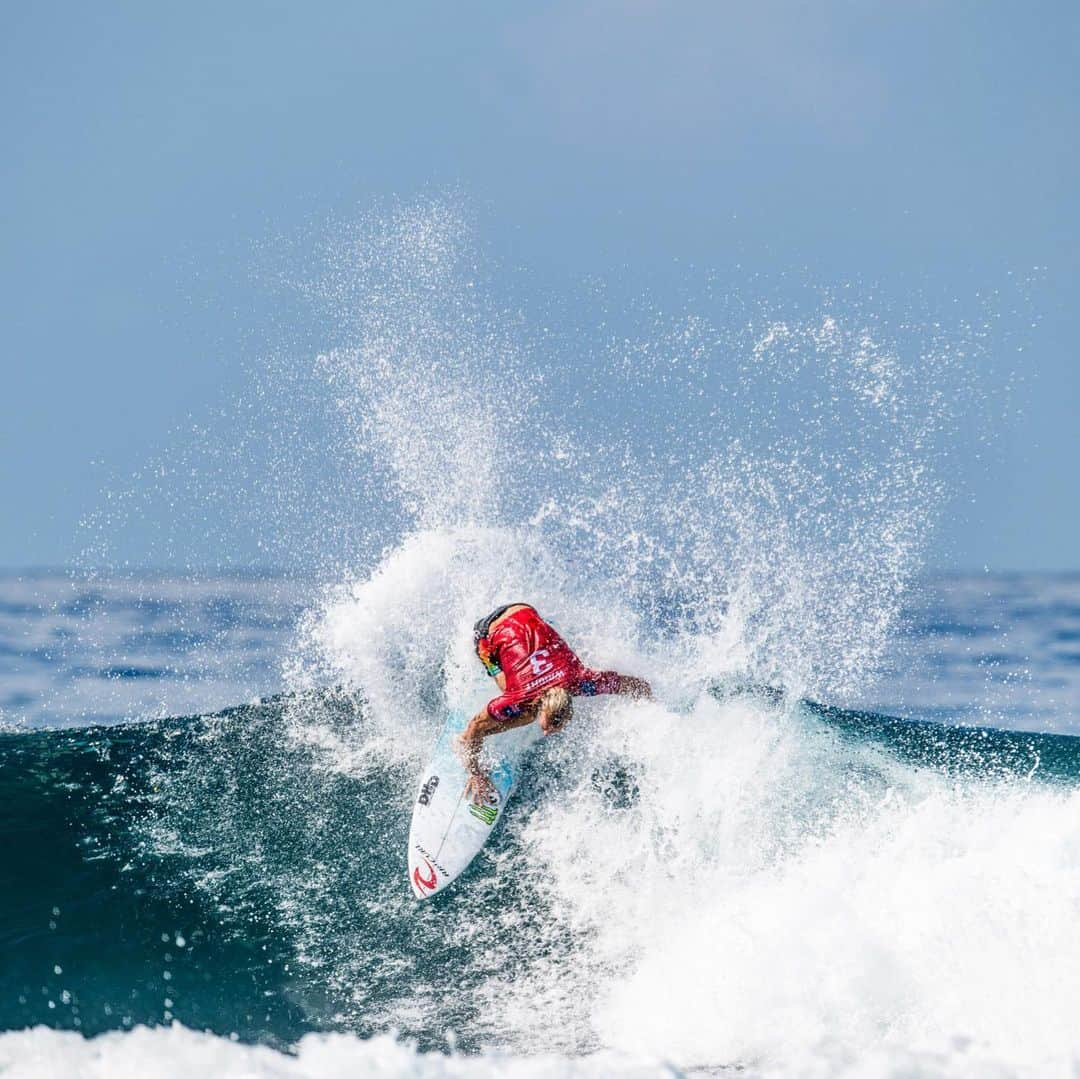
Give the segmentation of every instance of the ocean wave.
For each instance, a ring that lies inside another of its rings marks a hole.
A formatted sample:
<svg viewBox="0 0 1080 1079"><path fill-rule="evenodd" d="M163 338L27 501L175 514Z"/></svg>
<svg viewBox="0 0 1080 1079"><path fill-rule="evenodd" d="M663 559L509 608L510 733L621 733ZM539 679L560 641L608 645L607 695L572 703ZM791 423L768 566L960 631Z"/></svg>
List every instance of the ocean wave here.
<svg viewBox="0 0 1080 1079"><path fill-rule="evenodd" d="M344 690L292 695L210 716L0 736L6 855L14 884L1 899L4 955L0 1027L47 1025L91 1034L173 1022L287 1050L311 1031L345 1031L368 1039L395 1028L426 1052L443 1048L448 1027L468 1054L493 1045L516 1055L556 1051L569 1059L606 1049L687 1066L752 1065L769 1071L835 1046L923 1051L962 1036L989 1058L1031 1067L1063 1062L1078 1052L1069 1015L1080 998L1074 933L1080 782L1080 738L936 726L785 701L781 695L726 684L679 713L659 704L596 702L564 740L543 744L527 772L512 815L458 887L427 905L414 905L405 878L405 847L416 763L409 751L374 759L365 750L368 717L363 700Z"/></svg>

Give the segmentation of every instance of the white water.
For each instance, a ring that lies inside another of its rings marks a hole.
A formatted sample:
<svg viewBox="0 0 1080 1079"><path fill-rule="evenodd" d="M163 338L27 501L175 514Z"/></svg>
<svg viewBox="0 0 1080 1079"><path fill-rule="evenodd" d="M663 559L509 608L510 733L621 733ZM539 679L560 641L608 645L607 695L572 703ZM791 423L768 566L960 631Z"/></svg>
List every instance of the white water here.
<svg viewBox="0 0 1080 1079"><path fill-rule="evenodd" d="M673 1070L656 1063L636 1063L622 1055L604 1054L574 1062L546 1055L521 1060L495 1055L482 1059L421 1053L387 1035L366 1040L338 1034L304 1036L291 1056L263 1047L244 1046L223 1038L174 1025L169 1028L138 1028L128 1033L109 1033L87 1041L75 1033L40 1029L0 1034L0 1073L9 1079L165 1079L189 1079L192 1075L213 1079L337 1079L397 1077L404 1079L454 1079L458 1077L510 1076L514 1079L535 1079L554 1074L572 1077L599 1077L617 1074L646 1079L671 1075Z"/></svg>
<svg viewBox="0 0 1080 1079"><path fill-rule="evenodd" d="M641 763L648 793L629 821L596 827L596 806L587 830L572 828L592 798L584 788L537 826L537 841L550 845L558 895L596 925L600 948L630 957L627 975L611 980L594 1017L603 1044L667 1054L684 1065L740 1061L800 1070L828 1054L857 1057L884 1049L927 1052L969 1039L983 1056L1023 1071L1067 1068L1080 1049L1074 1017L1080 1000L1080 936L1074 931L1080 906L1080 794L950 783L895 766L866 747L854 754L794 716L702 702L687 721L662 713L638 725L610 723L600 737ZM574 868L584 861L590 866L591 889Z"/></svg>

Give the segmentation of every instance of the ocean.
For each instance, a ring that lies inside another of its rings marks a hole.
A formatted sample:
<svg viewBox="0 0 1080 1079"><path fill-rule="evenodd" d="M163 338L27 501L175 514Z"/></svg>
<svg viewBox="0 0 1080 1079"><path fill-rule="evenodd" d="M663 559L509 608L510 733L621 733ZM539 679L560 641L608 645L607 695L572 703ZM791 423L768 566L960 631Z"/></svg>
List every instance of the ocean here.
<svg viewBox="0 0 1080 1079"><path fill-rule="evenodd" d="M886 306L852 288L806 289L800 297L702 292L667 311L650 299L617 308L596 288L570 310L529 318L500 292L453 207L421 200L337 226L295 288L328 322L322 345L275 355L229 413L135 472L89 515L70 568L0 575L0 1074L7 1076L1075 1076L1080 1058L1080 574L927 573L924 569L942 515L958 504L955 459L966 430L992 458L984 383L997 330ZM537 745L505 816L464 878L421 904L406 880L406 837L422 768L449 708L480 709L491 688L472 650L472 623L500 603L533 602L590 665L648 677L654 700L583 699L568 730ZM284 572L137 572L123 547L154 528L148 565L189 565L184 537L219 546L218 566L245 564L244 541Z"/></svg>
<svg viewBox="0 0 1080 1079"><path fill-rule="evenodd" d="M11 1074L75 1074L97 1059L112 1074L210 1072L460 1074L894 1073L1066 1073L1078 1054L1077 846L1080 841L1080 579L1075 575L939 575L923 580L904 609L894 654L863 697L837 708L719 679L673 708L598 700L581 705L576 730L538 750L507 821L460 885L425 905L412 900L405 873L408 820L424 752L440 725L439 688L417 684L397 715L373 717L363 693L345 684L291 691L286 671L313 594L284 577L184 579L159 575L91 579L31 572L0 580L0 791L5 849L0 1025L0 1060Z"/></svg>

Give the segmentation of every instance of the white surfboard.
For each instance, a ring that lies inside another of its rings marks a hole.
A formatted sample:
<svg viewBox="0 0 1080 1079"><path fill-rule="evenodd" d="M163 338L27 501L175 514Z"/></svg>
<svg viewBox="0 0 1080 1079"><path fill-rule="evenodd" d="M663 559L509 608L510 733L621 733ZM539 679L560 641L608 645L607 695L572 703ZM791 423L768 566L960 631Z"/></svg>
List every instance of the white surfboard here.
<svg viewBox="0 0 1080 1079"><path fill-rule="evenodd" d="M455 711L450 715L436 744L432 760L421 776L409 834L408 865L409 879L414 895L422 899L438 893L460 876L486 842L502 815L520 774L522 760L527 750L541 735L537 723L487 737L483 743L482 759L490 768L490 778L496 790L495 801L482 807L465 796L467 774L454 748L454 743L464 730L470 717L463 712Z"/></svg>

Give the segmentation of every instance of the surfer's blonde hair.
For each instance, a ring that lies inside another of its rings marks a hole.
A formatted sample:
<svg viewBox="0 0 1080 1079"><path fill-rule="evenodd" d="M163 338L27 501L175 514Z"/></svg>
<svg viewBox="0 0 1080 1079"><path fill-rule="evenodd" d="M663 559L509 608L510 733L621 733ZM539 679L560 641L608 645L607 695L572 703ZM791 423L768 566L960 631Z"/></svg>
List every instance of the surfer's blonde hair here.
<svg viewBox="0 0 1080 1079"><path fill-rule="evenodd" d="M553 687L546 690L540 698L540 712L554 722L554 726L559 727L563 726L572 718L573 708L571 694L563 687Z"/></svg>

